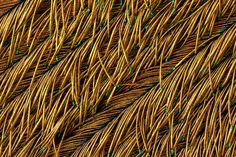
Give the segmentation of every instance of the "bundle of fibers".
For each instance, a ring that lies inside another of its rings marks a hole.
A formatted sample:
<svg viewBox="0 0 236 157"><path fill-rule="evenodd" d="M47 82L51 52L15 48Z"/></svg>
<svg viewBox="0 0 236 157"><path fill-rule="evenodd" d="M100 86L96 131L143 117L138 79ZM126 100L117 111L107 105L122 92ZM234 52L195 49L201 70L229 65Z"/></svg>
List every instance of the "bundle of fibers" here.
<svg viewBox="0 0 236 157"><path fill-rule="evenodd" d="M6 13L11 11L14 7L15 5L16 7L17 1L18 0L0 0L0 17L4 15L2 14L6 14Z"/></svg>
<svg viewBox="0 0 236 157"><path fill-rule="evenodd" d="M149 157L236 157L236 4L236 0L63 0L26 0L18 1L0 0L0 152L0 156L35 157L47 156L66 157L72 156L87 157L113 157L139 156Z"/></svg>

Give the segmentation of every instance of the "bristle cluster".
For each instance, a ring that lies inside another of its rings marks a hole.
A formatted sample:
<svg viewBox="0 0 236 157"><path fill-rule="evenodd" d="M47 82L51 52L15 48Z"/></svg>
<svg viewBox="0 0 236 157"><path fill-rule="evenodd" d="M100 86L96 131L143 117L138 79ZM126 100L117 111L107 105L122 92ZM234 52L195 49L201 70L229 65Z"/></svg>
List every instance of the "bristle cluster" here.
<svg viewBox="0 0 236 157"><path fill-rule="evenodd" d="M165 157L184 156L188 157L201 156L228 156L232 157L236 156L236 53L236 0L92 0L26 0L22 2L0 1L0 151L0 156L105 156L109 157L138 156ZM17 4L12 10L7 11L12 4Z"/></svg>

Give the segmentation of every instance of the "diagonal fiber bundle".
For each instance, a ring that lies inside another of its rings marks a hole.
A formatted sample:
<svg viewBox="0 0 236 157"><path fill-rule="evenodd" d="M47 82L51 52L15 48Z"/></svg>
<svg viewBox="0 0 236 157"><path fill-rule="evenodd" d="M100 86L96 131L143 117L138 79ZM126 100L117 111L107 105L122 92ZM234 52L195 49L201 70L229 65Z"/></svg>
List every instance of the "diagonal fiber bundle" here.
<svg viewBox="0 0 236 157"><path fill-rule="evenodd" d="M121 157L129 156L172 157L176 156L183 157L236 157L236 4L236 0L23 0L19 1L7 0L0 0L0 156L38 157L45 156L67 157L72 156L90 157L94 156Z"/></svg>

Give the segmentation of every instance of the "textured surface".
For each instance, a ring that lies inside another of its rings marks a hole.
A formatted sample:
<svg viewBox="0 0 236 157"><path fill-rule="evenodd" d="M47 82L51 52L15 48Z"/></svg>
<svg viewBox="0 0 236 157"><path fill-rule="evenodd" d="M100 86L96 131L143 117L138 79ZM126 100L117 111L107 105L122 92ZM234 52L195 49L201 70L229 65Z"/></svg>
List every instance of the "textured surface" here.
<svg viewBox="0 0 236 157"><path fill-rule="evenodd" d="M15 5L19 2L16 0L0 0L0 17L10 9L13 7L15 6L13 5Z"/></svg>
<svg viewBox="0 0 236 157"><path fill-rule="evenodd" d="M139 0L116 1L112 0L70 0L26 0L0 18L0 156L119 156L184 156L188 157L201 156L205 157L224 156L236 157L236 135L235 129L236 117L236 83L235 79L236 67L236 0L176 0L172 1L154 0L145 1ZM7 9L5 2L0 3L4 11Z"/></svg>

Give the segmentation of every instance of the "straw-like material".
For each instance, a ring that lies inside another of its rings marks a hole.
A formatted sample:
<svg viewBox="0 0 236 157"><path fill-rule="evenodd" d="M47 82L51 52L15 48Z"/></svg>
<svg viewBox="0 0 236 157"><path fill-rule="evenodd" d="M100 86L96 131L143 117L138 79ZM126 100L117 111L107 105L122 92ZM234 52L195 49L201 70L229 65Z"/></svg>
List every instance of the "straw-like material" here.
<svg viewBox="0 0 236 157"><path fill-rule="evenodd" d="M5 14L6 14L11 11L14 7L15 6L17 5L17 0L0 0L0 17L1 17Z"/></svg>
<svg viewBox="0 0 236 157"><path fill-rule="evenodd" d="M236 0L103 0L40 0L10 1L0 1L0 58L0 156L38 157L43 156L55 156L59 157L76 156L88 157L93 156L122 157L127 156L178 157L236 157L236 151L236 54Z"/></svg>

